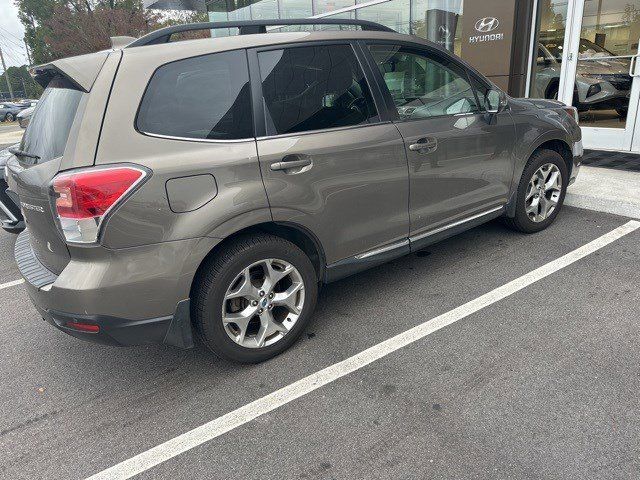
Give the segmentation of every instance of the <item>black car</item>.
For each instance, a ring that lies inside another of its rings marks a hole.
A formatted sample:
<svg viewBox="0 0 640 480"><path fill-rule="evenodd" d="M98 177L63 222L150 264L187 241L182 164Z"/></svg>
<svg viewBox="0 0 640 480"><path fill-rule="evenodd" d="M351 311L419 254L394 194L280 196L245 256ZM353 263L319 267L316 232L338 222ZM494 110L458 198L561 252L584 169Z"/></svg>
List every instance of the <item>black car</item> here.
<svg viewBox="0 0 640 480"><path fill-rule="evenodd" d="M20 145L18 144L0 151L0 225L6 231L12 233L19 233L24 230L25 226L19 203L18 197L15 193L8 191L8 187L5 175L5 167L8 160L12 155L8 148L16 148Z"/></svg>

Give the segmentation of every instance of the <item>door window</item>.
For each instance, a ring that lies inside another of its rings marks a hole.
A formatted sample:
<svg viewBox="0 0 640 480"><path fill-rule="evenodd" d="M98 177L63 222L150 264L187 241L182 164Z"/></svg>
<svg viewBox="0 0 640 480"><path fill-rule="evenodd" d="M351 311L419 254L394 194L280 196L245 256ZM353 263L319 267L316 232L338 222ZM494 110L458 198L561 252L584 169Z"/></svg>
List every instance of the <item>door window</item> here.
<svg viewBox="0 0 640 480"><path fill-rule="evenodd" d="M464 68L451 60L421 53L395 45L371 45L369 48L386 84L401 119L408 120L478 112L481 110Z"/></svg>
<svg viewBox="0 0 640 480"><path fill-rule="evenodd" d="M250 85L245 51L230 51L181 60L164 65L155 72L143 97L137 120L137 129L145 133L163 135L174 137L198 139L225 140L243 139L253 137Z"/></svg>
<svg viewBox="0 0 640 480"><path fill-rule="evenodd" d="M267 130L268 134L284 134L373 123L378 120L377 111L363 72L350 45L323 45L289 48L260 52L258 56L262 82Z"/></svg>

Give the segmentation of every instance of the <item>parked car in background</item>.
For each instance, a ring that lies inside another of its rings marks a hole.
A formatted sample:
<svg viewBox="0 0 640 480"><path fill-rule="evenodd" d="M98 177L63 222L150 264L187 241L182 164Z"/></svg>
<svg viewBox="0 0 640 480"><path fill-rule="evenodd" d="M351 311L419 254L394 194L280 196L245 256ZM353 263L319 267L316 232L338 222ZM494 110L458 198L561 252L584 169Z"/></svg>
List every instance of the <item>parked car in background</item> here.
<svg viewBox="0 0 640 480"><path fill-rule="evenodd" d="M576 110L557 101L510 98L466 62L435 44L363 20L303 19L193 24L167 27L113 50L56 61L34 68L35 79L46 88L21 144L8 163L9 190L17 192L28 227L16 240L15 257L33 304L49 323L72 336L113 345L159 343L191 348L195 332L214 353L237 362L261 362L285 350L305 331L314 312L319 286L401 257L497 217L519 232L539 232L552 224L561 210L567 186L575 180L583 154ZM268 25L358 25L362 30L269 33ZM237 27L240 35L172 43L174 33Z"/></svg>
<svg viewBox="0 0 640 480"><path fill-rule="evenodd" d="M32 115L36 107L35 106L31 106L31 107L26 108L17 114L17 120L21 128L26 129L30 121Z"/></svg>
<svg viewBox="0 0 640 480"><path fill-rule="evenodd" d="M629 74L630 60L626 58L612 58L615 54L589 40L581 38L579 48L579 53L573 98L573 105L577 107L579 111L598 110L615 110L620 117L626 117L632 80ZM549 99L557 99L559 89L563 43L563 36L559 36L541 36L538 46L537 57L537 65L535 85L538 96Z"/></svg>
<svg viewBox="0 0 640 480"><path fill-rule="evenodd" d="M10 122L14 121L18 113L25 108L15 103L9 102L0 102L0 121L5 122Z"/></svg>
<svg viewBox="0 0 640 480"><path fill-rule="evenodd" d="M23 100L18 102L14 102L16 103L24 108L26 108L33 107L37 105L38 100L32 99L25 99Z"/></svg>
<svg viewBox="0 0 640 480"><path fill-rule="evenodd" d="M8 191L7 180L5 177L7 162L12 155L9 149L19 148L19 143L10 147L0 151L0 224L4 230L13 233L20 233L24 228L24 220L19 205L18 196L14 193Z"/></svg>

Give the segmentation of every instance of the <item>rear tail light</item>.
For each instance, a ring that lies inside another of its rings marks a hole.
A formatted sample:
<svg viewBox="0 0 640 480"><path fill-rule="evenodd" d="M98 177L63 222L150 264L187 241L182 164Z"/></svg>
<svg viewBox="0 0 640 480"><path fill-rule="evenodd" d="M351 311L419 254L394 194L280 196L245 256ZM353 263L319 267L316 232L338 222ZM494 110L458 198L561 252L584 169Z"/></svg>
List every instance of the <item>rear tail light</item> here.
<svg viewBox="0 0 640 480"><path fill-rule="evenodd" d="M82 170L60 174L53 179L52 184L55 211L62 231L67 242L74 243L93 243L97 242L101 224L109 212L133 190L137 187L146 176L146 172L140 168L128 167L111 167L107 168Z"/></svg>

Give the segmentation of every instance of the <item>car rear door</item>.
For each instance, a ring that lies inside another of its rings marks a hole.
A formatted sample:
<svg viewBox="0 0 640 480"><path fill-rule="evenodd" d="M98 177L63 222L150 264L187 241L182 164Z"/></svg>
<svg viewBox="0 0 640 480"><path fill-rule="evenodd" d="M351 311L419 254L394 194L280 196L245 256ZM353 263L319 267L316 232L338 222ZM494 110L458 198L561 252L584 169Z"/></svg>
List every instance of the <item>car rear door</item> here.
<svg viewBox="0 0 640 480"><path fill-rule="evenodd" d="M249 52L253 78L261 78L254 95L259 101L256 116L265 134L256 140L262 174L274 221L294 223L312 232L323 246L327 264L335 264L341 261L359 263L356 257L376 250L407 245L408 225L408 171L402 138L393 123L381 121L380 107L376 102L353 44L344 41L329 43L310 43L259 49Z"/></svg>
<svg viewBox="0 0 640 480"><path fill-rule="evenodd" d="M412 242L485 213L497 212L507 202L513 170L512 154L514 138L514 125L508 112L492 115L485 114L482 100L478 100L475 89L489 90L489 84L477 77L471 77L467 68L452 57L434 49L415 44L376 43L368 43L370 59L377 67L378 78L396 117L395 123L404 139L408 157L410 181L410 210Z"/></svg>

